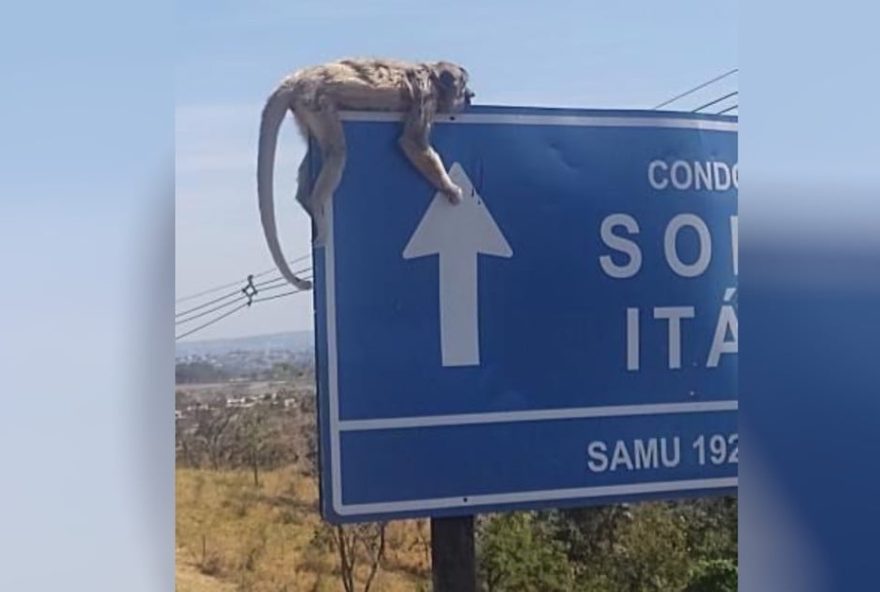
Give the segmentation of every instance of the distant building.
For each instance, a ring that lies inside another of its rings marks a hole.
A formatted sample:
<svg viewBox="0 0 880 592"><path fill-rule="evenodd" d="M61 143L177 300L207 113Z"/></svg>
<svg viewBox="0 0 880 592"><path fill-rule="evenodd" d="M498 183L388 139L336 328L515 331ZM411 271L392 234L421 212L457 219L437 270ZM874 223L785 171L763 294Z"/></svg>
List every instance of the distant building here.
<svg viewBox="0 0 880 592"><path fill-rule="evenodd" d="M226 403L226 408L249 408L254 406L256 402L252 397L242 397L238 398L227 398Z"/></svg>

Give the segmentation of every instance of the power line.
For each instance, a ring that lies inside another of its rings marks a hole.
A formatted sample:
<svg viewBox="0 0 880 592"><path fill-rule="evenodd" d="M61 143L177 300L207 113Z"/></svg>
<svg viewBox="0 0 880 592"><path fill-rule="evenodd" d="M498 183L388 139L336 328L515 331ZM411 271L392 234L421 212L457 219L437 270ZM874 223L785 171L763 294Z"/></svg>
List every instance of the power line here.
<svg viewBox="0 0 880 592"><path fill-rule="evenodd" d="M244 308L248 307L248 303L243 303L237 307L203 324L175 337L175 340L191 335L227 317ZM260 298L253 301L254 303L266 301L289 296L305 291L297 289L292 291L272 296Z"/></svg>
<svg viewBox="0 0 880 592"><path fill-rule="evenodd" d="M248 306L246 302L237 307L197 327L175 337L176 341L203 329L215 323Z"/></svg>
<svg viewBox="0 0 880 592"><path fill-rule="evenodd" d="M716 114L720 114L719 115L727 113L735 109L738 109L738 104L735 104L722 110L717 112Z"/></svg>
<svg viewBox="0 0 880 592"><path fill-rule="evenodd" d="M279 275L278 277L267 280L254 284L254 286L258 288L264 286L265 286L281 281L284 283L287 283L287 279ZM310 271L312 267L307 267L292 271L295 275Z"/></svg>
<svg viewBox="0 0 880 592"><path fill-rule="evenodd" d="M738 68L734 68L728 71L684 92L665 101L654 107L654 109L658 109L693 93L713 83L723 79L739 71Z"/></svg>
<svg viewBox="0 0 880 592"><path fill-rule="evenodd" d="M738 95L738 91L734 91L723 96L702 105L692 110L692 112L698 112L705 108L716 104L734 96Z"/></svg>
<svg viewBox="0 0 880 592"><path fill-rule="evenodd" d="M272 280L253 285L262 287L257 290L250 294L244 291L244 289L237 292L239 297L189 317L176 319L175 325L187 323L217 311L246 300L246 306L258 300L254 300L253 296L259 293L273 291L287 286L287 279L280 277ZM217 301L229 298L225 297L204 304L189 310L184 313L179 313L176 317L194 312ZM294 273L300 274L311 270L311 267L298 270ZM281 283L276 283L280 280L284 281ZM267 285L273 283L277 285Z"/></svg>
<svg viewBox="0 0 880 592"><path fill-rule="evenodd" d="M253 303L263 302L292 295L304 291L299 289L287 292L276 295L259 298L254 300ZM311 276L307 276L303 279L311 279Z"/></svg>
<svg viewBox="0 0 880 592"><path fill-rule="evenodd" d="M232 309L202 324L175 337L175 341L193 334L230 316L241 309L249 307L253 303L263 302L293 295L305 291L305 290L296 289L291 291L269 296L254 299L250 302L244 302ZM215 308L210 311L206 311L198 315L182 321L178 321L176 324L191 321L235 303L234 301ZM269 288L267 290L277 289L285 286L283 284ZM311 279L312 275L306 275L303 279Z"/></svg>
<svg viewBox="0 0 880 592"><path fill-rule="evenodd" d="M227 299L233 296L241 296L241 290L234 290L234 291L199 305L181 312L175 313L175 317L182 316L201 309L205 307Z"/></svg>
<svg viewBox="0 0 880 592"><path fill-rule="evenodd" d="M248 299L246 298L240 298L217 306L202 312L191 317L175 320L175 325L187 323L217 311L228 307ZM247 306L247 301L243 303Z"/></svg>
<svg viewBox="0 0 880 592"><path fill-rule="evenodd" d="M236 280L238 281L231 282L179 298L175 300L175 304L213 293L221 290L226 289L240 285L241 280ZM312 255L309 253L288 261L289 264L295 264L308 258ZM253 275L254 278L261 277L273 272L278 268L273 267Z"/></svg>
<svg viewBox="0 0 880 592"><path fill-rule="evenodd" d="M229 301L223 307L239 300L242 295L244 288L229 292L226 294L211 300L175 314L176 318L186 315L235 296L240 297ZM283 280L286 284L286 279L279 275L278 277L253 284L255 289L263 287ZM305 272L310 271L312 267L307 267L294 271L294 274L299 274ZM241 280L236 284L241 286Z"/></svg>

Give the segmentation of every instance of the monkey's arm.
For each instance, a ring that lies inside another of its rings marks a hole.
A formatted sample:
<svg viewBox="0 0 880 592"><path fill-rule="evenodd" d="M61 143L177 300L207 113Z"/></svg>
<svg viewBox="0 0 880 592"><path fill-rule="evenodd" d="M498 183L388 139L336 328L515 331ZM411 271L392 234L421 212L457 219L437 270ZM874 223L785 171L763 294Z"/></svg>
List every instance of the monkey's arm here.
<svg viewBox="0 0 880 592"><path fill-rule="evenodd" d="M430 144L430 133L433 119L436 109L434 101L415 101L405 120L403 132L399 139L399 144L408 158L412 163L436 189L443 192L452 203L458 203L462 198L462 191L450 178L440 157Z"/></svg>

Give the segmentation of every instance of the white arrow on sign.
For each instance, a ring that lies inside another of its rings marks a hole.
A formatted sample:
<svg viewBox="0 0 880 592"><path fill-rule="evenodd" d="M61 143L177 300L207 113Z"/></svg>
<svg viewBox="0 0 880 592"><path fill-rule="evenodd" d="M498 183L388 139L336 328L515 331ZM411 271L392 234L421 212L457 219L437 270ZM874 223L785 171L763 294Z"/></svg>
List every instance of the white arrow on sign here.
<svg viewBox="0 0 880 592"><path fill-rule="evenodd" d="M439 254L440 337L443 366L471 366L480 364L478 301L478 253L509 258L514 253L462 167L456 161L449 171L450 177L462 188L464 195L462 202L453 206L442 193L437 192L403 252L403 259L410 259Z"/></svg>

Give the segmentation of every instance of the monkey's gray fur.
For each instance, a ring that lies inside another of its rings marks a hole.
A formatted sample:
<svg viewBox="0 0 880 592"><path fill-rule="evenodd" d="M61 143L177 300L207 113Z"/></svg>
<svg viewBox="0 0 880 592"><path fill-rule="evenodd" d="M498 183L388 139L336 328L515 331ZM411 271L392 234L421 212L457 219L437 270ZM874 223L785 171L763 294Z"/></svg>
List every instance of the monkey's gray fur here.
<svg viewBox="0 0 880 592"><path fill-rule="evenodd" d="M461 111L475 94L468 88L468 73L463 67L450 62L416 63L383 59L345 59L300 70L285 78L268 99L262 114L258 154L258 194L263 229L273 259L285 278L299 289L311 289L311 283L294 275L281 252L274 215L273 192L274 161L279 128L287 112L291 111L304 137L314 136L321 150L322 166L310 195L307 190L308 184L306 158L299 167L299 185L296 199L311 216L315 245L323 244L327 231L325 208L341 180L346 158L346 146L339 110L400 111L405 113L399 145L409 160L436 189L444 193L453 204L462 199L461 190L450 178L441 159L430 143L430 131L435 114Z"/></svg>

